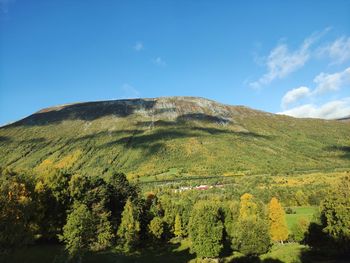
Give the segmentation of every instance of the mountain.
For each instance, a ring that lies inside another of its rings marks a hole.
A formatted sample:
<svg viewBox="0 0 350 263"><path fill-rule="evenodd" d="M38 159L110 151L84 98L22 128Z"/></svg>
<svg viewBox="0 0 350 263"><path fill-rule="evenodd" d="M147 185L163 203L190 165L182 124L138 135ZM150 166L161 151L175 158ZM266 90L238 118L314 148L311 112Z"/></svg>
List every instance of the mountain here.
<svg viewBox="0 0 350 263"><path fill-rule="evenodd" d="M344 117L337 120L342 121L350 122L350 116L346 116L348 117Z"/></svg>
<svg viewBox="0 0 350 263"><path fill-rule="evenodd" d="M255 110L242 106L224 105L208 99L193 97L163 97L151 99L133 99L70 104L47 108L19 121L0 128L0 166L4 167L41 169L48 165L70 169L75 172L94 174L102 173L112 167L126 173L130 178L164 173L168 171L198 175L275 173L279 172L286 173L300 170L327 169L350 166L350 123L333 120L309 119L299 119Z"/></svg>

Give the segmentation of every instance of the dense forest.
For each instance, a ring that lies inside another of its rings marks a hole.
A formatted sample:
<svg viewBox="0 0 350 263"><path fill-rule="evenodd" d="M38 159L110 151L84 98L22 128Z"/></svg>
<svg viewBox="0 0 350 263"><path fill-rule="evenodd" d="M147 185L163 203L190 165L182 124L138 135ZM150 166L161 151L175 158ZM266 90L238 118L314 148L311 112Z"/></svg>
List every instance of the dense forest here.
<svg viewBox="0 0 350 263"><path fill-rule="evenodd" d="M15 171L8 169L1 169L0 184L0 245L3 256L16 247L49 242L64 244L70 262L81 261L86 253L92 253L113 248L118 252L126 255L150 246L157 246L172 240L189 240L191 252L201 259L217 259L237 251L251 260L269 251L273 244L291 242L306 244L319 253L326 250L328 256L343 257L349 255L350 243L350 177L344 173L335 186L315 189L309 189L307 185L294 188L290 191L280 191L278 187L270 189L269 196L264 195L265 191L261 191L261 179L253 179L238 191L230 191L234 188L215 187L209 191L175 191L170 187L162 189L154 187L152 191L142 190L140 185L129 182L123 174L116 171L105 173L99 176L92 176L73 174L67 170L51 167L40 172L27 170ZM320 206L312 221L303 218L294 224L291 233L287 228L286 213L293 213L293 208L282 207L286 204L293 205L303 205L310 204Z"/></svg>

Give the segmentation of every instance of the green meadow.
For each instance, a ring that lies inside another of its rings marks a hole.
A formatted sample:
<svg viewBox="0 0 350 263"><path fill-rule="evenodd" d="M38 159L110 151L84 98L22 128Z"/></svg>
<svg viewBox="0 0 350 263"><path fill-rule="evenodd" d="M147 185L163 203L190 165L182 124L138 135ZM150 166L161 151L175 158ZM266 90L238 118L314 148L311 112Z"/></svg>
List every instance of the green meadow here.
<svg viewBox="0 0 350 263"><path fill-rule="evenodd" d="M291 207L291 209L296 213L294 214L286 214L286 219L289 231L290 231L293 225L297 223L300 218L305 218L309 220L310 221L312 220L313 216L318 209L318 207L312 206L304 206L300 207Z"/></svg>

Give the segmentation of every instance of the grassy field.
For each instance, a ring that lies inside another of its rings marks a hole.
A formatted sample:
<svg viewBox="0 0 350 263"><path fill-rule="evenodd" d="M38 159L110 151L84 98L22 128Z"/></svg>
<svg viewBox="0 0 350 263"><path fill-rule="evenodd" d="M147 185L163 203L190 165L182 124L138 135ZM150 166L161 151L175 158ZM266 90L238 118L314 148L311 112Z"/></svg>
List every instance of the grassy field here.
<svg viewBox="0 0 350 263"><path fill-rule="evenodd" d="M291 231L292 226L297 222L299 218L303 218L303 217L309 220L311 220L314 214L317 210L317 207L311 206L303 206L301 207L290 207L297 213L293 214L286 214L286 218L289 231Z"/></svg>

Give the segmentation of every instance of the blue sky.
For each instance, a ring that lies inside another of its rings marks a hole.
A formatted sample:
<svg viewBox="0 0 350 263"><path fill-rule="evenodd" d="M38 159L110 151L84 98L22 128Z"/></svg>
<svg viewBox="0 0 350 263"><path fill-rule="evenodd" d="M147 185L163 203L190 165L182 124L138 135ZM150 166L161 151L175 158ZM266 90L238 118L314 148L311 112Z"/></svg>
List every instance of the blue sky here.
<svg viewBox="0 0 350 263"><path fill-rule="evenodd" d="M180 96L201 96L234 105L244 105L261 110L301 117L335 118L350 115L350 1L276 1L269 1L145 0L134 1L90 0L0 0L0 125L17 120L45 107L66 103L138 97Z"/></svg>

